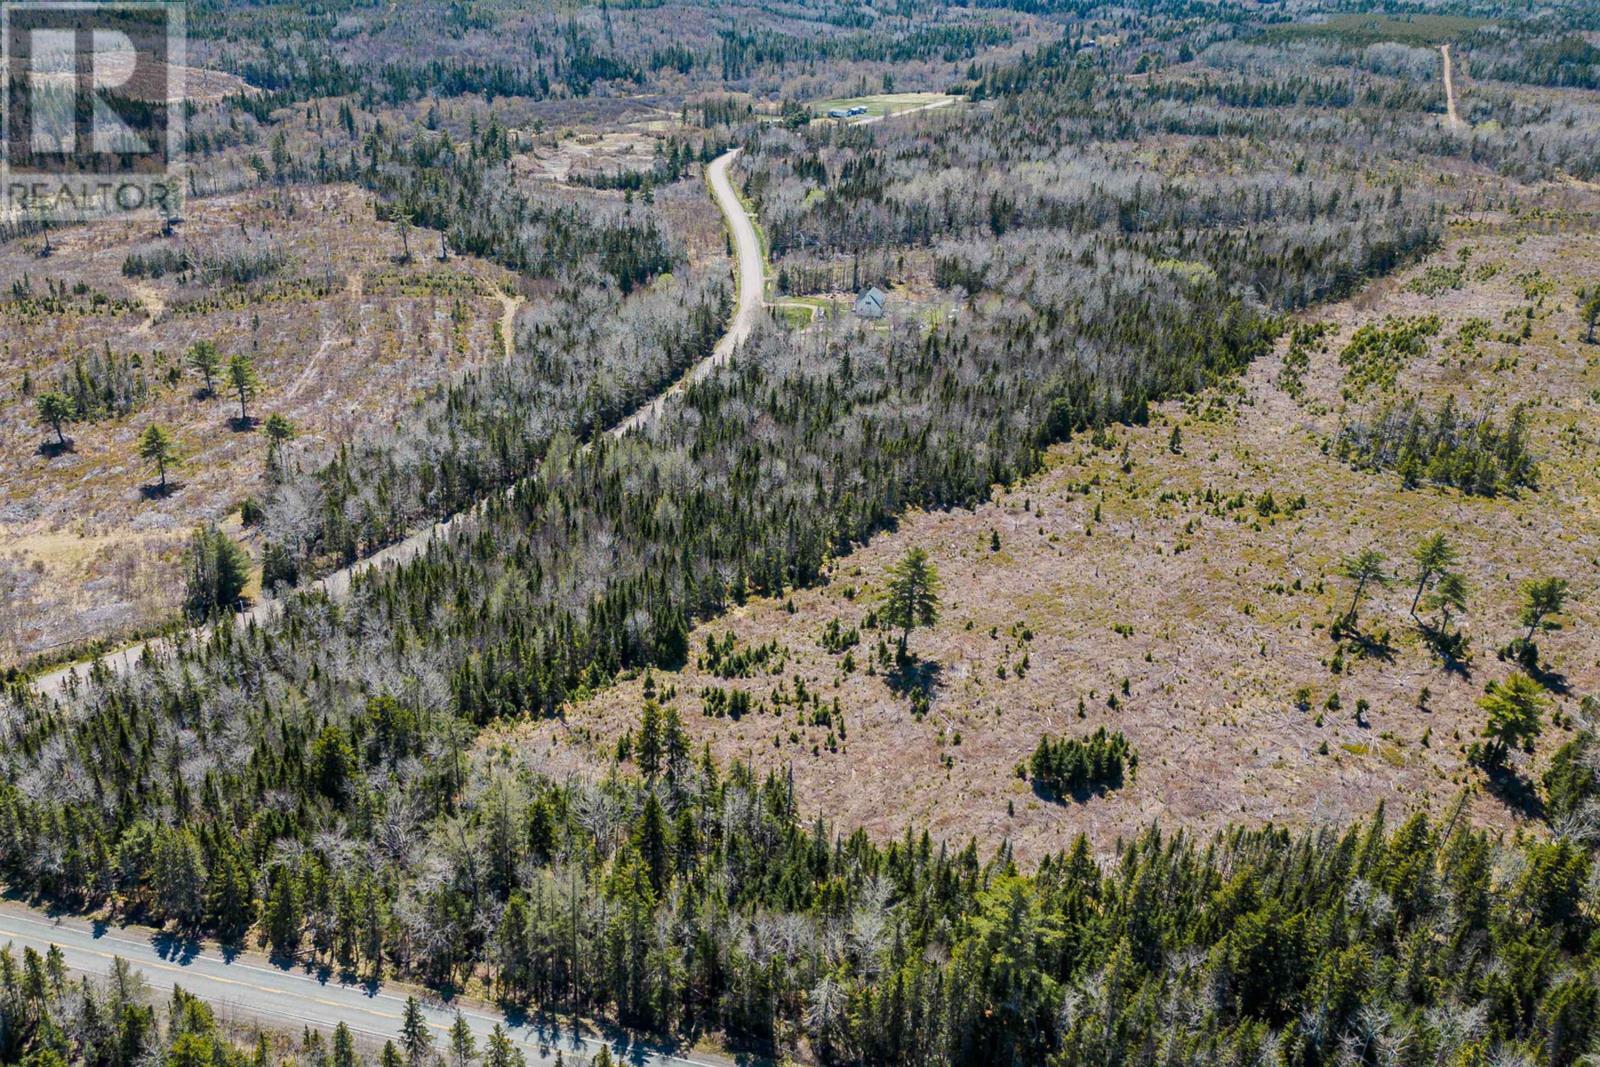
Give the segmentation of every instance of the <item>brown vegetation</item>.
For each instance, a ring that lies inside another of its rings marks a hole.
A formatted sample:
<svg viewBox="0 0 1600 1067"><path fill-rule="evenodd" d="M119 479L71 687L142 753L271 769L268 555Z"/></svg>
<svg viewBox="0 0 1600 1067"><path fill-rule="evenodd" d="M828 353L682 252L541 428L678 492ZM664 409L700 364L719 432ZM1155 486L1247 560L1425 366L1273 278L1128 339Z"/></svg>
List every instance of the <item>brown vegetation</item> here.
<svg viewBox="0 0 1600 1067"><path fill-rule="evenodd" d="M1597 443L1581 427L1592 418L1600 372L1573 295L1600 252L1596 234L1536 235L1514 225L1463 231L1418 271L1307 318L1331 320L1337 329L1311 358L1300 403L1279 386L1283 351L1253 367L1239 387L1160 407L1149 426L1111 431L1097 448L1087 435L1054 449L1048 470L973 512L919 513L834 566L830 583L781 601L757 601L694 632L690 667L652 677L658 693L672 693L687 725L720 758L791 770L803 808L887 838L922 825L951 840L1013 841L1022 856L1044 855L1086 830L1103 848L1152 820L1209 831L1240 822L1336 823L1384 798L1400 808L1441 803L1480 779L1462 751L1483 725L1477 702L1486 682L1509 673L1494 651L1517 634L1516 587L1531 574L1571 575L1577 593L1568 626L1544 640L1544 653L1578 694L1600 682L1600 616L1590 592L1600 527L1595 518ZM1340 348L1362 322L1431 312L1445 323L1427 356L1401 371L1397 388L1433 399L1453 391L1464 411L1532 403L1530 434L1541 461L1539 487L1514 499L1466 496L1452 489L1403 488L1394 474L1356 471L1323 450L1342 425ZM942 618L910 646L933 680L930 712L919 720L882 665L868 673L881 632L862 627L880 596L887 567L911 546L925 547L945 580ZM1066 806L1036 795L1013 772L1045 734L1083 736L1101 725L1124 732L1140 755L1137 779L1112 795ZM1448 670L1409 621L1406 569L1417 541L1441 529L1458 545L1471 592L1466 624L1473 655L1466 667ZM519 726L513 734L524 759L546 770L597 773L639 713L642 678L570 708L562 720ZM1328 626L1349 599L1339 560L1368 545L1383 551L1402 579L1363 605L1363 629L1375 648L1339 656ZM775 642L778 650L751 678L724 678L698 666L707 638L732 633L740 650ZM828 706L837 697L846 728L836 750L794 703L799 682ZM702 714L705 689L745 690L758 710L736 720ZM1477 316L1515 334L1532 308L1531 337L1461 344L1461 327ZM1466 262L1462 287L1428 295L1406 281ZM1516 818L1504 803L1480 791L1470 808L1476 818L1501 824ZM822 632L831 619L861 631L860 645L826 651ZM1541 757L1559 745L1559 729L1540 744ZM1556 706L1573 712L1576 696L1561 695Z"/></svg>
<svg viewBox="0 0 1600 1067"><path fill-rule="evenodd" d="M0 634L0 662L10 662L119 630L150 625L171 616L182 599L176 558L195 521L221 518L259 489L268 449L263 434L236 431L225 384L210 398L184 356L194 341L211 340L223 354L252 356L261 383L252 413L286 415L298 429L297 447L321 452L402 416L421 389L458 368L499 354L504 305L499 294L516 290L509 271L466 257L401 259L401 240L392 226L375 222L370 196L346 185L307 189L261 190L194 202L175 238L160 238L156 223L102 224L51 233L52 254L41 258L38 237L0 246L0 277L24 287L0 305L5 344L0 353L0 446L13 460L0 475L0 584L12 606ZM59 454L37 448L50 435L37 419L33 398L73 371L74 360L108 352L135 362L149 392L127 415L73 423L66 429L74 448ZM141 491L153 479L137 458L136 439L153 422L170 428L185 459L175 478L182 487L159 499ZM181 248L200 265L185 276L128 277L122 271L128 255ZM282 264L243 285L209 275L205 262L267 254Z"/></svg>

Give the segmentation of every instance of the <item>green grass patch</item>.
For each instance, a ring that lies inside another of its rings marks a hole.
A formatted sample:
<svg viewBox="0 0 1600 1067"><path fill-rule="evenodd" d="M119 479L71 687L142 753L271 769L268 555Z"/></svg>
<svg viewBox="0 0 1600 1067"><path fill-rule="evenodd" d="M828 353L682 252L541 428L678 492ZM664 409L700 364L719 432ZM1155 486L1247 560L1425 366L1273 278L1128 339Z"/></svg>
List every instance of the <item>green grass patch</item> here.
<svg viewBox="0 0 1600 1067"><path fill-rule="evenodd" d="M811 105L812 113L824 117L830 109L863 106L867 108L867 116L891 115L901 111L924 106L946 99L953 99L946 94L936 93L887 93L845 98L839 98L818 102Z"/></svg>
<svg viewBox="0 0 1600 1067"><path fill-rule="evenodd" d="M1272 27L1261 36L1264 41L1286 41L1308 38L1332 39L1351 46L1363 46L1383 42L1393 42L1417 46L1434 46L1451 42L1492 23L1487 19L1459 15L1353 13L1337 15L1316 23L1295 23Z"/></svg>
<svg viewBox="0 0 1600 1067"><path fill-rule="evenodd" d="M1200 283L1215 280L1217 276L1215 270L1204 262L1182 260L1174 258L1165 258L1155 262L1156 269L1181 276L1193 283Z"/></svg>
<svg viewBox="0 0 1600 1067"><path fill-rule="evenodd" d="M783 323L787 328L794 329L802 328L810 324L813 320L813 313L809 307L786 303L776 305L776 309Z"/></svg>

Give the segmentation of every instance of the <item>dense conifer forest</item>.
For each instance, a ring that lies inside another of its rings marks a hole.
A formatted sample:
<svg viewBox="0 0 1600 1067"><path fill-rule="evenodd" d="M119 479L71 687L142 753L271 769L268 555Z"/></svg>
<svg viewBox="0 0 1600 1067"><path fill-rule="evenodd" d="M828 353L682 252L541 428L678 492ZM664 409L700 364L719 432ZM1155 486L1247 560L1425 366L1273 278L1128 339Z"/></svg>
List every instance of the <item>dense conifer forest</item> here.
<svg viewBox="0 0 1600 1067"><path fill-rule="evenodd" d="M1472 96L1473 136L1444 133L1432 40L1367 40L1356 30L1281 33L1289 13L1164 2L1126 9L1083 3L949 5L913 0L875 17L858 5L772 4L758 24L736 29L694 3L604 3L581 20L542 6L511 18L494 5L426 4L434 41L370 4L206 5L205 48L260 90L196 125L221 157L239 130L298 124L252 165L265 186L351 183L404 238L404 258L474 256L511 271L542 301L517 317L504 351L427 391L397 424L334 449L276 452L262 493L263 583L283 612L258 626L217 625L124 673L93 667L57 701L13 681L0 699L0 878L35 902L167 926L371 981L400 977L532 1010L594 1016L655 1035L830 1063L1579 1065L1600 1045L1600 873L1581 833L1499 834L1470 824L1460 802L1391 821L1380 807L1321 828L1240 827L1206 840L1160 824L1097 855L1085 837L1030 867L998 848L916 834L884 842L800 806L786 777L715 760L651 694L614 759L589 778L548 776L480 733L525 718L563 721L577 699L695 656L721 678L781 670L779 654L690 647L693 625L746 602L833 580L832 564L912 509L968 508L1041 469L1050 445L1148 419L1151 405L1228 383L1281 340L1305 350L1323 334L1291 316L1409 266L1437 247L1455 216L1522 212L1526 183L1600 174L1599 106L1529 97L1522 88L1595 85L1586 15L1557 13L1462 39L1486 84ZM1520 409L1482 416L1383 395L1438 323L1376 325L1349 349L1356 409L1334 449L1351 464L1486 496L1538 485ZM175 997L162 1022L120 979L91 991L37 956L0 955L0 1063L246 1063L197 1000ZM510 109L631 93L686 97L715 89L759 92L770 110L700 104L702 124L638 179L598 178L537 192L511 163L523 146L510 122L429 118L424 98L510 98ZM663 204L701 196L704 164L735 146L737 183L761 229L777 295L895 285L923 302L879 322L839 313L794 330L768 315L733 360L620 439L603 433L712 352L734 306L724 255L693 257ZM1020 776L1065 805L1134 777L1142 755L1105 729L1044 740ZM961 91L962 105L865 125L806 120L788 89L894 90L892 68L922 88ZM144 379L107 350L60 378L81 420L138 406ZM347 597L295 592L295 585L463 510L469 514L413 561L357 575ZM1587 723L1545 780L1553 819L1582 810L1597 790ZM878 619L832 645L878 644L885 670L914 666L913 620ZM192 267L141 254L121 269L139 280ZM840 731L851 712L812 694L805 711ZM198 610L213 615L239 598L242 573ZM511 24L529 43L515 56L490 45ZM749 713L713 689L707 715ZM347 1067L334 1046L303 1053Z"/></svg>

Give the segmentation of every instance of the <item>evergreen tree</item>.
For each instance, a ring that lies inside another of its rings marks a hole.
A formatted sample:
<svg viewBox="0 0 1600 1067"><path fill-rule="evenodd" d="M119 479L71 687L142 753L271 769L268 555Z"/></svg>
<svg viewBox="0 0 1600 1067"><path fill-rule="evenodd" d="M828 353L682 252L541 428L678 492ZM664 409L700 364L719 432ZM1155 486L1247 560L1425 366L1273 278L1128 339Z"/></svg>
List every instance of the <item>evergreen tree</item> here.
<svg viewBox="0 0 1600 1067"><path fill-rule="evenodd" d="M193 343L186 356L189 366L202 376L202 392L206 397L215 396L215 378L223 366L221 356L214 342L202 339Z"/></svg>
<svg viewBox="0 0 1600 1067"><path fill-rule="evenodd" d="M208 888L207 911L208 920L224 943L230 943L242 937L254 922L255 904L250 876L244 862L233 847L225 845L220 851L211 872Z"/></svg>
<svg viewBox="0 0 1600 1067"><path fill-rule="evenodd" d="M458 1009L452 1023L450 1034L450 1044L453 1067L468 1067L477 1057L476 1043L471 1030L464 1017Z"/></svg>
<svg viewBox="0 0 1600 1067"><path fill-rule="evenodd" d="M302 924L302 914L298 888L292 873L286 864L279 864L273 871L265 907L265 931L267 942L276 957L292 958L299 952Z"/></svg>
<svg viewBox="0 0 1600 1067"><path fill-rule="evenodd" d="M903 655L913 628L933 626L938 617L940 581L936 569L921 548L913 547L889 569L889 581L883 607L883 618L889 625L900 630L899 649Z"/></svg>
<svg viewBox="0 0 1600 1067"><path fill-rule="evenodd" d="M1418 575L1417 583L1410 609L1411 617L1416 618L1418 604L1432 582L1457 562L1458 554L1443 533L1436 532L1424 538L1414 553Z"/></svg>
<svg viewBox="0 0 1600 1067"><path fill-rule="evenodd" d="M356 1051L352 1033L347 1024L342 1021L336 1026L333 1036L331 1067L360 1067L360 1059Z"/></svg>
<svg viewBox="0 0 1600 1067"><path fill-rule="evenodd" d="M668 706L664 713L662 731L662 753L668 786L675 794L679 792L691 763L690 740L676 706Z"/></svg>
<svg viewBox="0 0 1600 1067"><path fill-rule="evenodd" d="M39 395L36 400L36 408L39 419L55 433L58 448L66 449L68 442L64 434L64 426L73 419L75 412L75 405L66 395L58 391L50 391Z"/></svg>
<svg viewBox="0 0 1600 1067"><path fill-rule="evenodd" d="M341 807L349 797L352 786L351 779L356 772L357 758L344 732L337 726L329 723L319 734L312 747L311 759L315 784L318 792Z"/></svg>
<svg viewBox="0 0 1600 1067"><path fill-rule="evenodd" d="M1541 716L1546 704L1542 689L1532 678L1517 672L1503 682L1491 684L1479 705L1488 715L1483 735L1489 742L1484 749L1481 760L1486 767L1496 769L1502 766L1510 749L1519 748L1532 752L1533 742L1541 730Z"/></svg>
<svg viewBox="0 0 1600 1067"><path fill-rule="evenodd" d="M1341 620L1341 626L1348 629L1355 628L1360 601L1370 584L1386 589L1390 581L1385 560L1376 550L1366 549L1344 561L1341 567L1341 573L1355 584L1350 603Z"/></svg>
<svg viewBox="0 0 1600 1067"><path fill-rule="evenodd" d="M407 998L402 1018L400 1035L402 1048L405 1054L407 1067L424 1067L432 1047L432 1035L425 1016L417 999L414 995Z"/></svg>
<svg viewBox="0 0 1600 1067"><path fill-rule="evenodd" d="M669 874L670 852L666 814L657 796L652 792L647 795L636 835L637 846L648 872L652 889L659 895L665 888Z"/></svg>
<svg viewBox="0 0 1600 1067"><path fill-rule="evenodd" d="M1561 613L1565 609L1569 584L1565 579L1546 577L1525 582L1521 588L1521 599L1520 622L1528 628L1522 640L1525 646L1532 644L1535 633L1550 628L1550 616Z"/></svg>
<svg viewBox="0 0 1600 1067"><path fill-rule="evenodd" d="M180 929L190 931L197 929L204 915L207 874L199 844L191 830L179 829L160 834L152 866L156 879L156 905L163 919L175 922Z"/></svg>
<svg viewBox="0 0 1600 1067"><path fill-rule="evenodd" d="M186 608L193 617L205 618L232 607L239 601L248 582L251 564L248 555L230 538L213 524L197 528L191 540L187 558L187 587Z"/></svg>
<svg viewBox="0 0 1600 1067"><path fill-rule="evenodd" d="M227 369L230 386L240 404L239 424L248 426L250 422L247 410L247 402L256 396L259 390L259 381L252 359L242 354L236 354L228 360Z"/></svg>
<svg viewBox="0 0 1600 1067"><path fill-rule="evenodd" d="M641 772L649 782L659 776L664 748L661 721L661 709L654 700L646 700L643 707L638 738L635 745L635 758Z"/></svg>
<svg viewBox="0 0 1600 1067"><path fill-rule="evenodd" d="M296 436L296 430L292 422L280 413L274 413L267 418L264 426L265 434L269 443L269 455L275 467L281 467L283 456L283 447Z"/></svg>
<svg viewBox="0 0 1600 1067"><path fill-rule="evenodd" d="M169 432L163 427L157 424L152 424L146 428L139 441L138 451L141 458L154 467L158 474L159 480L158 491L165 493L167 486L167 469L178 462L179 458L175 443Z"/></svg>
<svg viewBox="0 0 1600 1067"><path fill-rule="evenodd" d="M514 1050L509 1037L501 1024L497 1022L494 1026L488 1039L484 1059L484 1067L514 1067Z"/></svg>
<svg viewBox="0 0 1600 1067"><path fill-rule="evenodd" d="M1468 587L1465 579L1459 573L1447 572L1438 577L1437 583L1424 604L1426 610L1438 613L1438 621L1434 629L1442 641L1449 643L1451 639L1450 625L1452 612L1465 612L1467 605Z"/></svg>

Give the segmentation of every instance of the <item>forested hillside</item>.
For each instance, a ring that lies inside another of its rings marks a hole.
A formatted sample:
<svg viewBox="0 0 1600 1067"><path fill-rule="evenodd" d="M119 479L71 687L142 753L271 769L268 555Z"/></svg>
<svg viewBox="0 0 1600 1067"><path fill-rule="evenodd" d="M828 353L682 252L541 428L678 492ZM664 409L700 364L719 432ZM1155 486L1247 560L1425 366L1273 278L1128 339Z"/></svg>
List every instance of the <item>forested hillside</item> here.
<svg viewBox="0 0 1600 1067"><path fill-rule="evenodd" d="M410 980L528 1010L595 1017L681 1043L822 1063L1577 1064L1596 1047L1594 811L1587 646L1562 641L1585 620L1587 519L1556 527L1549 516L1589 505L1595 282L1538 256L1588 255L1600 106L1584 92L1583 12L1370 26L1310 7L1068 4L734 5L667 0L614 6L217 4L196 53L258 87L198 116L195 190L272 198L331 185L357 191L406 286L424 257L496 278L497 342L401 393L393 417L314 437L277 426L249 502L263 589L282 613L231 626L251 559L204 525L186 563L198 629L156 646L130 671L90 666L54 700L13 674L0 697L0 878L28 900L250 946L357 981ZM704 164L734 147L736 183L760 229L774 307L735 355L622 437L602 433L709 355L734 307L721 240L708 235ZM79 999L51 978L0 983L2 1058L118 1063L176 1055L144 1014L123 1048L45 1023ZM83 411L28 397L46 462L70 456L64 427L134 417L140 380L111 346L81 368ZM1556 49L1527 79L1472 86L1466 130L1447 129L1432 49L1445 29L1485 76ZM412 559L358 573L340 596L295 587L458 512L462 517ZM254 434L248 366L201 350L186 366L235 390L236 434ZM146 241L122 269L141 286L197 273L175 242ZM1420 550L1445 508L1497 525L1482 559L1460 560L1461 532ZM1517 625L1465 623L1496 572ZM946 790L924 808L896 790L895 762ZM1409 498L1386 511L1352 505L1369 484ZM1368 758L1407 767L1402 786L1375 788ZM268 302L250 276L206 299ZM884 295L881 318L846 310L869 285ZM1231 775L1251 783L1244 797L1192 789ZM139 454L169 487L159 433ZM94 299L61 283L44 313ZM174 1003L174 1035L198 1009Z"/></svg>

